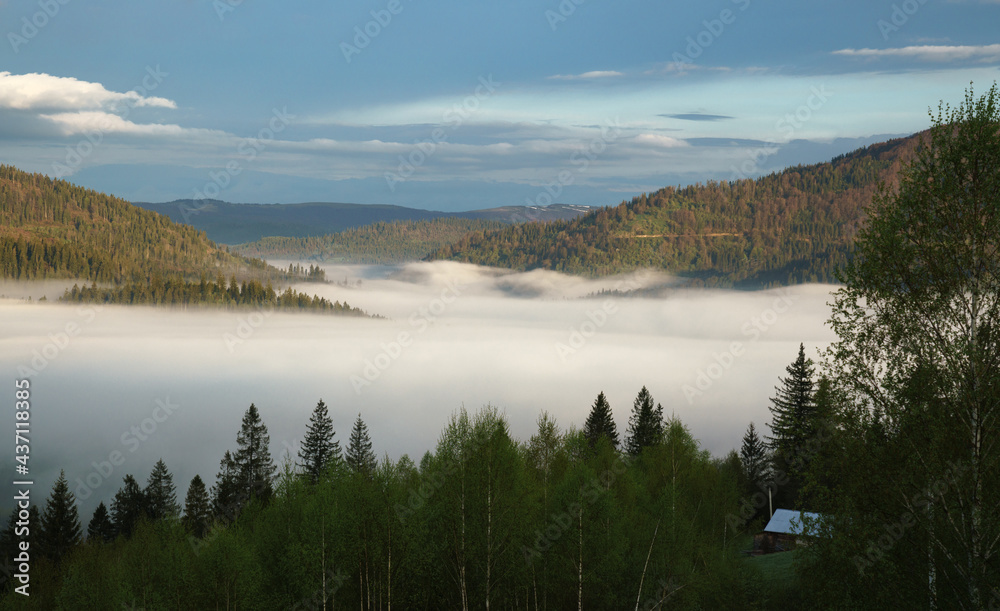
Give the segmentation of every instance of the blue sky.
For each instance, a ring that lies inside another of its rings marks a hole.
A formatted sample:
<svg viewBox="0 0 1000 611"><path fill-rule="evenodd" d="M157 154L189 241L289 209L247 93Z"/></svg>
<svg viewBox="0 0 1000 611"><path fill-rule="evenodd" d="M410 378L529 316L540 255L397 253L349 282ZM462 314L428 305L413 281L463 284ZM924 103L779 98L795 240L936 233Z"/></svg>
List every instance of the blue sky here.
<svg viewBox="0 0 1000 611"><path fill-rule="evenodd" d="M927 111L941 100L958 102L971 81L980 92L1000 77L1000 0L812 1L723 0L692 2L577 0L546 1L402 0L264 2L245 0L115 2L96 0L0 1L0 161L77 182L136 201L164 201L202 196L240 202L348 201L453 210L556 202L605 206L663 186L758 175L790 165L821 161L871 142L924 129L929 125Z"/></svg>

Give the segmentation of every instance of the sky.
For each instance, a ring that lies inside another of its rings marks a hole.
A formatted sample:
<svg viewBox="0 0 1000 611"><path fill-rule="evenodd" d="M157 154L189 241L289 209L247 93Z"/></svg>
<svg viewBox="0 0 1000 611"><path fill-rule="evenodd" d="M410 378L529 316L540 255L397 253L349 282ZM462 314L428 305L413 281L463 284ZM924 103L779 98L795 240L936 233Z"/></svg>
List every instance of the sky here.
<svg viewBox="0 0 1000 611"><path fill-rule="evenodd" d="M795 164L820 162L863 145L928 128L928 108L959 101L971 81L981 93L1000 76L1000 0L817 0L609 1L593 0L367 0L347 3L307 0L292 3L204 0L130 2L97 0L0 0L0 162L58 177L140 202L205 197L252 204L324 201L398 205L452 211L507 205L610 205L665 186L755 176Z"/></svg>
<svg viewBox="0 0 1000 611"><path fill-rule="evenodd" d="M234 449L243 412L254 402L269 430L271 455L279 463L287 451L295 458L312 409L321 398L328 405L338 440L344 448L359 412L368 426L376 454L395 460L406 454L416 461L434 448L450 416L463 407L473 413L490 403L506 415L513 438L526 442L537 430L536 419L545 409L563 430L581 428L598 393L605 392L623 438L635 397L645 385L668 417L677 416L704 448L719 458L737 447L750 421L767 432L769 398L803 343L809 357L816 359L834 335L823 323L830 315L831 286L815 284L764 291L672 289L670 276L644 272L618 277L587 279L545 270L512 272L451 262L418 262L395 268L355 267L327 268L330 279L349 279L352 286L306 284L297 287L386 317L374 319L246 310L236 311L26 303L25 295L56 297L63 290L59 283L0 282L0 370L31 377L31 467L36 501L46 496L62 468L80 504L84 524L100 500L109 503L128 472L144 485L155 462L162 457L173 476L181 500L195 473L212 485L225 451ZM15 447L6 443L0 455L0 518L11 507ZM656 298L584 298L603 289L628 289L667 286Z"/></svg>

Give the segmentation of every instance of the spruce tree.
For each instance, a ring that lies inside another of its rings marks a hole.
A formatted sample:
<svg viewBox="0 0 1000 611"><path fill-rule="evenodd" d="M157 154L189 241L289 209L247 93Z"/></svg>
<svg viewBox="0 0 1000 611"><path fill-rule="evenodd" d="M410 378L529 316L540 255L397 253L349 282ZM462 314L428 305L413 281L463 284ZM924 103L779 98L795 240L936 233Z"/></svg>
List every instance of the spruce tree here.
<svg viewBox="0 0 1000 611"><path fill-rule="evenodd" d="M770 474L768 453L765 443L757 433L753 422L751 422L743 438L740 453L740 457L747 482L747 493L757 492L763 484L765 484Z"/></svg>
<svg viewBox="0 0 1000 611"><path fill-rule="evenodd" d="M203 538L207 533L211 525L212 517L212 509L207 490L202 479L196 474L190 483L185 500L182 523L190 534L198 538Z"/></svg>
<svg viewBox="0 0 1000 611"><path fill-rule="evenodd" d="M584 427L584 433L591 447L594 447L602 436L607 438L613 447L617 449L619 443L619 439L616 425L612 417L611 407L602 391L600 392L589 414Z"/></svg>
<svg viewBox="0 0 1000 611"><path fill-rule="evenodd" d="M808 461L807 442L813 437L816 425L813 380L814 369L812 360L805 357L804 344L800 344L798 358L785 369L789 377L780 378L781 385L775 387L776 394L771 400L772 420L770 424L772 435L767 438L767 444L772 453L772 460L775 471L788 476L789 482L778 491L779 505L789 506L795 502Z"/></svg>
<svg viewBox="0 0 1000 611"><path fill-rule="evenodd" d="M41 515L41 527L39 535L39 548L43 555L57 563L68 552L81 541L82 530L74 495L70 492L64 471L61 471L50 496Z"/></svg>
<svg viewBox="0 0 1000 611"><path fill-rule="evenodd" d="M155 465L148 479L145 491L147 499L147 509L149 518L153 520L165 519L179 515L180 508L177 502L176 489L172 477L163 460L159 459Z"/></svg>
<svg viewBox="0 0 1000 611"><path fill-rule="evenodd" d="M243 489L240 483L239 470L231 452L227 450L220 462L220 469L216 477L216 483L212 489L212 511L216 519L225 522L231 522L236 518L246 499L243 495Z"/></svg>
<svg viewBox="0 0 1000 611"><path fill-rule="evenodd" d="M254 498L265 501L269 500L273 492L273 484L277 468L271 458L269 447L270 440L266 426L262 421L255 405L251 404L243 418L241 429L237 436L238 449L233 458L237 467L242 496L248 500Z"/></svg>
<svg viewBox="0 0 1000 611"><path fill-rule="evenodd" d="M115 495L111 505L111 514L116 536L130 537L139 521L147 515L147 498L132 475L128 473L123 479L123 486Z"/></svg>
<svg viewBox="0 0 1000 611"><path fill-rule="evenodd" d="M341 460L341 449L339 443L334 440L335 432L326 405L321 399L317 404L311 416L303 442L298 454L300 460L299 467L303 469L304 474L310 483L316 483L330 465L335 464Z"/></svg>
<svg viewBox="0 0 1000 611"><path fill-rule="evenodd" d="M373 474L376 464L376 459L372 449L372 445L367 428L359 412L351 434L346 459L348 466L356 473Z"/></svg>
<svg viewBox="0 0 1000 611"><path fill-rule="evenodd" d="M87 532L87 540L93 542L99 542L108 543L115 539L115 529L106 506L102 500L96 509L88 525Z"/></svg>
<svg viewBox="0 0 1000 611"><path fill-rule="evenodd" d="M800 344L798 358L785 369L789 377L780 378L781 385L775 387L776 394L771 400L770 410L772 414L771 428L772 436L768 437L768 445L774 451L786 454L794 453L797 445L807 438L814 423L813 379L814 369L812 360L805 357L804 344Z"/></svg>
<svg viewBox="0 0 1000 611"><path fill-rule="evenodd" d="M626 451L633 457L638 456L644 448L660 443L663 433L663 410L661 405L653 406L653 399L645 386L643 386L634 402L632 413L629 422L629 427L626 442Z"/></svg>

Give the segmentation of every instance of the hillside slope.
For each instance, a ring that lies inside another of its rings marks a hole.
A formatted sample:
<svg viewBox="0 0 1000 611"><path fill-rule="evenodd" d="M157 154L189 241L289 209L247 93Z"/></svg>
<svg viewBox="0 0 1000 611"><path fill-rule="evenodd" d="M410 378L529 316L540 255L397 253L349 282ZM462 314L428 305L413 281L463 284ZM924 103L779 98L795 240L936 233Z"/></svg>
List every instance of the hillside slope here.
<svg viewBox="0 0 1000 611"><path fill-rule="evenodd" d="M64 301L133 304L275 308L318 311L360 316L366 314L344 303L308 295L280 285L295 280L322 280L322 274L284 272L268 265L264 261L237 256L207 239L204 233L188 226L176 224L164 216L136 207L126 201L38 174L30 174L3 164L0 168L0 277L24 280L55 278L90 280L92 286L74 287L63 296Z"/></svg>
<svg viewBox="0 0 1000 611"><path fill-rule="evenodd" d="M4 164L0 169L0 276L17 279L56 278L77 278L100 282L120 283L147 277L151 274L178 275L191 278L206 272L213 277L219 272L240 277L278 277L282 273L259 262L235 256L208 240L204 233L190 227L173 223L168 218L134 206L123 200L38 174L30 174Z"/></svg>
<svg viewBox="0 0 1000 611"><path fill-rule="evenodd" d="M474 233L430 255L429 259L447 259L523 270L539 268L595 275L607 275L646 267L662 269L684 276L695 285L757 287L816 281L834 281L836 269L849 258L853 240L864 217L864 210L880 182L892 183L903 162L911 158L920 139L918 135L868 146L821 164L796 167L753 180L717 182L681 188L668 187L613 207L600 209L570 221L545 224L531 223Z"/></svg>

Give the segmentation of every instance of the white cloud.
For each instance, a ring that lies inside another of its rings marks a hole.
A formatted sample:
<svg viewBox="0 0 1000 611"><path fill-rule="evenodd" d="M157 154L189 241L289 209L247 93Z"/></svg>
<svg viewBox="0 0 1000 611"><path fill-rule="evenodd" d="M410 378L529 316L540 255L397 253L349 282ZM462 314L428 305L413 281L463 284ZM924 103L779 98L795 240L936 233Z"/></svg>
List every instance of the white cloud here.
<svg viewBox="0 0 1000 611"><path fill-rule="evenodd" d="M134 91L122 92L109 91L102 84L84 81L69 77L60 77L39 73L16 75L6 71L0 73L0 108L19 110L58 111L99 110L110 110L122 104L132 107L160 107L173 109L177 107L175 102L165 98L143 96Z"/></svg>
<svg viewBox="0 0 1000 611"><path fill-rule="evenodd" d="M636 136L634 140L637 144L661 148L673 148L689 146L685 141L667 136L656 134L643 133Z"/></svg>
<svg viewBox="0 0 1000 611"><path fill-rule="evenodd" d="M623 76L623 73L616 71L591 71L576 75L554 75L547 78L554 80L571 80L592 79L616 77Z"/></svg>
<svg viewBox="0 0 1000 611"><path fill-rule="evenodd" d="M100 111L83 111L38 115L44 119L48 120L59 126L65 136L71 135L97 132L149 136L167 136L174 137L179 136L226 137L225 132L216 130L185 128L175 124L138 124L111 113Z"/></svg>
<svg viewBox="0 0 1000 611"><path fill-rule="evenodd" d="M924 45L885 49L873 49L869 48L857 49L843 49L832 52L836 55L851 57L874 58L888 57L909 58L932 62L945 62L965 60L992 61L1000 61L1000 44L970 46L966 45Z"/></svg>

